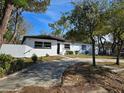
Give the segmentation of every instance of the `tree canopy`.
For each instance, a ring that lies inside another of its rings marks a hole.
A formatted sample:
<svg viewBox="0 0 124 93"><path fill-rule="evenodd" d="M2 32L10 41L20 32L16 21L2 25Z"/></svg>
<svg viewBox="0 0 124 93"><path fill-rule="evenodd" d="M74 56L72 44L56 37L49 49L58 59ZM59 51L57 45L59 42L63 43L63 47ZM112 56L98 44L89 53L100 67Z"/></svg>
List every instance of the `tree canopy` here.
<svg viewBox="0 0 124 93"><path fill-rule="evenodd" d="M0 14L1 12L0 19L0 46L3 42L4 44L4 38L3 38L5 33L6 33L9 20L10 20L12 13L15 9L19 9L23 11L36 12L36 13L39 12L45 12L47 8L47 7L50 3L50 0L1 0L0 3L0 7L1 5L0 10Z"/></svg>

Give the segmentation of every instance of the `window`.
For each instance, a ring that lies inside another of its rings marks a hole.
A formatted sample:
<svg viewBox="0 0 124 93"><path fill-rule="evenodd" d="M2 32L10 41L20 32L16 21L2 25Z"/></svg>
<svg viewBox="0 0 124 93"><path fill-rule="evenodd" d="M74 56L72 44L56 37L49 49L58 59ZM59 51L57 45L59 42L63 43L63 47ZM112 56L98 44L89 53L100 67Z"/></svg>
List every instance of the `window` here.
<svg viewBox="0 0 124 93"><path fill-rule="evenodd" d="M82 50L86 50L86 45L82 45Z"/></svg>
<svg viewBox="0 0 124 93"><path fill-rule="evenodd" d="M35 42L35 48L43 48L43 42Z"/></svg>
<svg viewBox="0 0 124 93"><path fill-rule="evenodd" d="M51 47L51 43L49 42L35 42L35 48L39 48L46 49L50 49Z"/></svg>
<svg viewBox="0 0 124 93"><path fill-rule="evenodd" d="M44 48L51 48L51 43L49 42L44 42Z"/></svg>
<svg viewBox="0 0 124 93"><path fill-rule="evenodd" d="M64 45L65 49L70 49L70 44L66 44Z"/></svg>

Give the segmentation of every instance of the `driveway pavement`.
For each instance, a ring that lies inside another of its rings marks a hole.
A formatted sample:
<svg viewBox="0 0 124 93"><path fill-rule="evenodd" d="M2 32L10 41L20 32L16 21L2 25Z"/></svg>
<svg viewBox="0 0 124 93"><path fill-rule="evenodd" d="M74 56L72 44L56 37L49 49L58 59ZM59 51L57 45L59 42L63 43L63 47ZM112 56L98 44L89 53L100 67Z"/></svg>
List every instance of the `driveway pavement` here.
<svg viewBox="0 0 124 93"><path fill-rule="evenodd" d="M8 76L8 78L2 79L0 81L0 91L15 91L20 89L24 87L25 86L37 86L46 87L55 86L59 84L61 84L61 77L64 71L67 67L76 63L77 63L77 62L70 60L67 59L59 61L44 63L38 63L23 71L18 73L18 74Z"/></svg>
<svg viewBox="0 0 124 93"><path fill-rule="evenodd" d="M96 58L96 62L116 62L116 59L110 59L100 58ZM91 63L92 62L92 58L73 58L76 60L86 62L90 62ZM123 63L124 63L124 59L120 59L120 62Z"/></svg>

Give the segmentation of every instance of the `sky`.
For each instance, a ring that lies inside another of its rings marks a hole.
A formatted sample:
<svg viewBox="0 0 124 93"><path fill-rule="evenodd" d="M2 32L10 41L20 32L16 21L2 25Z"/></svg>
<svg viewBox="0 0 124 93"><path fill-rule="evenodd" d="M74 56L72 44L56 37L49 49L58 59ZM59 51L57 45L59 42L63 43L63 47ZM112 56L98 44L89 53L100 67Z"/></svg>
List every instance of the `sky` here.
<svg viewBox="0 0 124 93"><path fill-rule="evenodd" d="M67 12L73 9L73 6L70 2L73 0L51 0L51 4L50 5L45 13L38 13L24 12L23 15L24 20L30 25L32 26L28 28L31 28L29 29L28 29L28 33L26 34L31 35L38 35L52 32L52 30L48 25L49 23L53 23L58 20L59 20L62 14L62 13Z"/></svg>

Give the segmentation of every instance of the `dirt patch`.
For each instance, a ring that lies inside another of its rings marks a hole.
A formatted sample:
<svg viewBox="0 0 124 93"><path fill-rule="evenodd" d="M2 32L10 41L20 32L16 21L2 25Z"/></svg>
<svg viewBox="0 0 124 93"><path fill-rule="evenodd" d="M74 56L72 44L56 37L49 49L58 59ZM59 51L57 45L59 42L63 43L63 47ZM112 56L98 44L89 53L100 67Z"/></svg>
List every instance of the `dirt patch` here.
<svg viewBox="0 0 124 93"><path fill-rule="evenodd" d="M63 85L66 86L73 84L75 85L75 84L83 87L84 85L86 92L87 90L87 88L89 89L88 87L91 87L90 88L90 90L93 88L98 88L95 86L101 87L105 89L110 93L124 93L124 77L123 77L116 73L111 72L110 70L99 66L95 67L92 66L87 64L79 63L77 64L72 66L68 68L65 72L63 76Z"/></svg>
<svg viewBox="0 0 124 93"><path fill-rule="evenodd" d="M68 86L63 87L59 87L45 88L39 87L29 86L31 87L26 87L21 90L20 92L15 92L17 91L13 92L3 92L6 93L82 93L82 89L83 90L81 86L73 86L75 87L70 86L66 87Z"/></svg>

